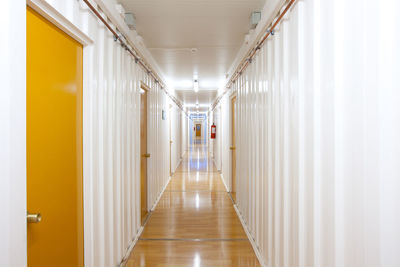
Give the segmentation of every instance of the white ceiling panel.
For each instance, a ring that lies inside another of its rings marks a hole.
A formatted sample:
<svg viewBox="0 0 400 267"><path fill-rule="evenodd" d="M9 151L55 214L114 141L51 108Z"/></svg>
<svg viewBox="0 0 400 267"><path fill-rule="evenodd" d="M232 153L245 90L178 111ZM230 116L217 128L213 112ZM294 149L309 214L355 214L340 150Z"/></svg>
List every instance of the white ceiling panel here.
<svg viewBox="0 0 400 267"><path fill-rule="evenodd" d="M184 101L192 101L196 98L200 101L211 101L216 97L216 92L210 93L211 90L216 90L225 84L225 76L250 28L250 16L252 11L260 11L264 4L265 0L119 0L127 12L131 12L136 16L138 34L142 36L146 45L162 70L165 76L167 84L177 90L184 90L177 95ZM200 92L197 94L193 92L193 80L194 74L198 76ZM202 90L206 92L201 94Z"/></svg>

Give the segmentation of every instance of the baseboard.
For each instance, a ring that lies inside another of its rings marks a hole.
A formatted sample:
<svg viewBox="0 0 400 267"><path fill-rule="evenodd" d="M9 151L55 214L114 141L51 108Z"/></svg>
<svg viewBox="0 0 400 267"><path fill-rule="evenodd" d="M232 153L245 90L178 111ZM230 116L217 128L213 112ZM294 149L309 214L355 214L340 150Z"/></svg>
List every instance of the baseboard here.
<svg viewBox="0 0 400 267"><path fill-rule="evenodd" d="M227 185L226 184L225 180L224 179L224 175L223 177L222 171L218 171L220 175L225 188L227 192L231 192L230 191ZM216 166L215 159L213 158L212 160L215 166Z"/></svg>
<svg viewBox="0 0 400 267"><path fill-rule="evenodd" d="M180 158L172 173L174 174L182 162L182 158Z"/></svg>
<svg viewBox="0 0 400 267"><path fill-rule="evenodd" d="M170 175L167 182L165 185L162 190L159 194L155 202L150 210L150 212L154 211L154 210L156 207L163 194L167 187L169 183L170 182L172 177Z"/></svg>
<svg viewBox="0 0 400 267"><path fill-rule="evenodd" d="M146 225L144 225L140 227L135 238L130 245L121 262L118 266L119 267L125 267L131 253L133 249L137 243L144 229L144 226ZM162 191L160 193L156 201L152 207L149 212L153 212L158 203L167 187L172 177L170 176Z"/></svg>
<svg viewBox="0 0 400 267"><path fill-rule="evenodd" d="M244 220L236 204L235 204L232 199L232 203L236 212L237 215L248 238L258 259L261 266L266 267L267 267L266 262L262 256L262 254L258 247L249 230L247 225ZM227 192L230 192L226 184L222 173L220 173L220 176ZM214 158L213 160L214 164L215 164Z"/></svg>
<svg viewBox="0 0 400 267"><path fill-rule="evenodd" d="M222 173L220 173L221 178L227 192L231 192L230 191L227 185L226 184L225 179L224 181L224 177Z"/></svg>
<svg viewBox="0 0 400 267"><path fill-rule="evenodd" d="M128 262L129 257L133 249L137 243L143 231L144 227L145 226L141 226L138 231L137 234L132 242L128 248L123 258L118 266L119 267L125 267L127 262Z"/></svg>
<svg viewBox="0 0 400 267"><path fill-rule="evenodd" d="M222 173L222 170L219 170L217 165L215 161L215 160L214 156L212 159L215 165L218 172Z"/></svg>
<svg viewBox="0 0 400 267"><path fill-rule="evenodd" d="M250 232L247 225L244 220L236 204L234 204L234 208L241 223L249 240L258 259L261 266L266 267L267 267L266 261L265 260L262 255L261 251L260 251L258 246L250 233Z"/></svg>

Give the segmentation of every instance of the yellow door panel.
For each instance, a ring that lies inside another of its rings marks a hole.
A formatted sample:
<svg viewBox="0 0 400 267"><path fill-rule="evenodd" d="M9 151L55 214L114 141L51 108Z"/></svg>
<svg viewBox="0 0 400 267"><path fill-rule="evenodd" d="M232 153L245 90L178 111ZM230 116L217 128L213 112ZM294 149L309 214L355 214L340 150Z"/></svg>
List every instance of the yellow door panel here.
<svg viewBox="0 0 400 267"><path fill-rule="evenodd" d="M201 135L201 124L196 124L196 137L202 136Z"/></svg>
<svg viewBox="0 0 400 267"><path fill-rule="evenodd" d="M28 7L27 12L27 142L27 208L29 213L41 213L43 219L38 223L28 223L28 267L67 266L83 266L83 209L82 186L82 67L83 46L73 39L33 10Z"/></svg>

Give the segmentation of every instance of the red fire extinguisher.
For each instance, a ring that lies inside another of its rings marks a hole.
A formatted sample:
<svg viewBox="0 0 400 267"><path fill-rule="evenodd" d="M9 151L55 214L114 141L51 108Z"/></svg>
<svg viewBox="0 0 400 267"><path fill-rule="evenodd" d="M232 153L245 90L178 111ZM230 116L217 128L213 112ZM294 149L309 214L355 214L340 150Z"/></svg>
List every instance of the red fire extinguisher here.
<svg viewBox="0 0 400 267"><path fill-rule="evenodd" d="M215 139L216 137L216 126L213 122L213 125L211 127L211 139Z"/></svg>

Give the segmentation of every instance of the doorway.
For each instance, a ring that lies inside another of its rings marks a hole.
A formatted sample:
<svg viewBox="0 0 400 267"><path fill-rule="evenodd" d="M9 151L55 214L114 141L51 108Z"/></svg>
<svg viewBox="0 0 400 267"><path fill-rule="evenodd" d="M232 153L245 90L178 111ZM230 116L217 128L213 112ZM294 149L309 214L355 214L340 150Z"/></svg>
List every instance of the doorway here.
<svg viewBox="0 0 400 267"><path fill-rule="evenodd" d="M173 142L172 137L172 109L173 107L170 103L169 108L169 135L170 139L169 146L169 152L170 150L169 156L170 160L169 169L170 176L174 175L173 174L172 167L172 151L173 147L172 146Z"/></svg>
<svg viewBox="0 0 400 267"><path fill-rule="evenodd" d="M196 124L196 137L201 137L201 124Z"/></svg>
<svg viewBox="0 0 400 267"><path fill-rule="evenodd" d="M231 136L232 144L230 148L231 152L232 165L231 172L232 181L231 182L231 196L234 202L236 203L236 136L235 132L236 122L236 96L234 96L231 100L231 119L232 117L231 126Z"/></svg>
<svg viewBox="0 0 400 267"><path fill-rule="evenodd" d="M148 214L148 203L147 198L148 186L147 163L148 158L150 158L150 154L148 154L147 149L147 138L148 140L147 131L147 123L148 119L147 114L147 99L149 89L142 82L140 92L140 149L141 161L140 165L141 185L141 222L143 226Z"/></svg>
<svg viewBox="0 0 400 267"><path fill-rule="evenodd" d="M62 261L62 266L84 266L83 233L83 202L82 153L82 98L83 76L83 46L60 29L29 7L27 7L26 19L27 27L26 37L27 51L26 117L27 167L27 254L29 267L50 266L59 265Z"/></svg>

